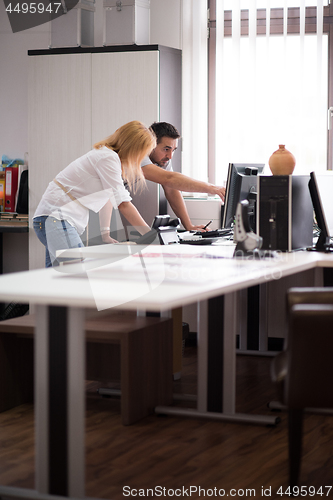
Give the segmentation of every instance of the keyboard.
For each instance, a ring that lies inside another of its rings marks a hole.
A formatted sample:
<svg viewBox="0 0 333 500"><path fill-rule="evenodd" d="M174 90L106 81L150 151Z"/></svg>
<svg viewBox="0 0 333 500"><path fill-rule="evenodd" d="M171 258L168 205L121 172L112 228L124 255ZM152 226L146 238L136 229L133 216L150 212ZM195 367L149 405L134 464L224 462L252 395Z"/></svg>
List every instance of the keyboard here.
<svg viewBox="0 0 333 500"><path fill-rule="evenodd" d="M227 228L223 229L219 229L210 231L202 232L198 231L194 233L194 235L199 236L200 236L203 238L214 238L231 235L233 232L231 228Z"/></svg>
<svg viewBox="0 0 333 500"><path fill-rule="evenodd" d="M220 238L225 236L232 235L232 231L229 227L229 229L219 229L211 231L203 232L199 231L193 232L189 231L185 232L178 232L179 239L181 244L200 245L209 245L215 242Z"/></svg>
<svg viewBox="0 0 333 500"><path fill-rule="evenodd" d="M209 245L216 241L216 238L200 238L196 239L188 239L182 240L180 239L179 243L181 244L200 245Z"/></svg>

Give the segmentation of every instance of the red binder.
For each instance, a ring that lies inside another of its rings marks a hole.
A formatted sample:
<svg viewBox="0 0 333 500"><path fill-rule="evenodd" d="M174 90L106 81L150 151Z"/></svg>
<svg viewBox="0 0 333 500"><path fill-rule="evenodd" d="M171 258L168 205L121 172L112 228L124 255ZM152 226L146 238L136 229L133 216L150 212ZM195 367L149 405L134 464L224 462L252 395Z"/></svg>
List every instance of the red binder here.
<svg viewBox="0 0 333 500"><path fill-rule="evenodd" d="M16 196L18 184L18 167L7 167L5 170L5 205L4 212L15 212L15 208Z"/></svg>

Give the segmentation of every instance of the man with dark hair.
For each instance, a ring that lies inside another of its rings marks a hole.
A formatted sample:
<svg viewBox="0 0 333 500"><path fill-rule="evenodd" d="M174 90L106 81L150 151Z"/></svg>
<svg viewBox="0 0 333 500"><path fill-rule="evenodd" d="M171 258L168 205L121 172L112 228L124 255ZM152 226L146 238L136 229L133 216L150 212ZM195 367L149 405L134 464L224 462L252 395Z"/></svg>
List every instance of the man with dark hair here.
<svg viewBox="0 0 333 500"><path fill-rule="evenodd" d="M190 219L184 200L180 191L206 193L220 196L224 201L225 188L193 179L178 172L173 172L171 162L173 154L177 148L180 135L177 129L171 124L164 122L156 122L151 125L150 129L155 133L157 141L156 148L152 150L149 156L145 158L141 165L144 176L146 179L162 185L167 199L176 216L179 217L183 225L186 230L203 230L203 225L197 226L193 225Z"/></svg>
<svg viewBox="0 0 333 500"><path fill-rule="evenodd" d="M155 134L158 140L162 138L163 137L168 137L174 139L179 139L180 135L178 131L173 125L166 122L154 122L150 127L150 128Z"/></svg>

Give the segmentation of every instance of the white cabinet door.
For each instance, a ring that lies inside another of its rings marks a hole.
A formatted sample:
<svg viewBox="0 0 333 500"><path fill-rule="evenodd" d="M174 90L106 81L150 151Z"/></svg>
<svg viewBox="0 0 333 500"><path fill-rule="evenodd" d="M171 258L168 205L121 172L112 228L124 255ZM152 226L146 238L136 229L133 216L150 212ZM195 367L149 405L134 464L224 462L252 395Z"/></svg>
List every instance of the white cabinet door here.
<svg viewBox="0 0 333 500"><path fill-rule="evenodd" d="M111 134L120 126L132 120L140 120L148 127L154 122L159 120L159 51L145 51L98 53L92 54L92 140L96 142Z"/></svg>
<svg viewBox="0 0 333 500"><path fill-rule="evenodd" d="M48 184L60 170L64 168L73 160L90 150L93 144L111 134L120 126L132 120L140 120L148 126L160 119L160 59L161 55L159 50L147 51L122 51L94 53L54 54L47 53L30 56L29 93L29 179L30 188L29 211L31 219ZM148 188L140 195L133 196L133 201L146 221L151 224L153 217L159 213L161 196L159 186L154 183L148 183ZM29 265L31 269L44 267L44 248L37 239L33 231L29 233Z"/></svg>
<svg viewBox="0 0 333 500"><path fill-rule="evenodd" d="M118 127L132 120L140 120L148 127L155 121L159 121L159 104L160 100L159 79L159 51L139 51L98 53L92 55L92 133L93 143L98 141L113 133ZM159 185L147 181L147 185L143 192L132 195L134 204L148 224L152 223L154 216L159 213Z"/></svg>
<svg viewBox="0 0 333 500"><path fill-rule="evenodd" d="M91 127L91 54L62 54L60 55L38 55L30 57L29 80L29 211L31 219L40 200L48 184L60 170L64 168L72 161L89 150L92 144ZM29 231L29 239L30 269L44 267L44 248L37 239L33 231Z"/></svg>

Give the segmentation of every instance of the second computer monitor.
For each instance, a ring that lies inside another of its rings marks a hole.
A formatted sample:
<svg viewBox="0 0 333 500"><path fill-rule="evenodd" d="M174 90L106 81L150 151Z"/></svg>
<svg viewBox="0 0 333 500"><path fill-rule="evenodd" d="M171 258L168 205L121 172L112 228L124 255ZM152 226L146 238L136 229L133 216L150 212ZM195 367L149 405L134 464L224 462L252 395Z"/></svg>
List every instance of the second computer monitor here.
<svg viewBox="0 0 333 500"><path fill-rule="evenodd" d="M319 231L319 236L316 245L316 249L319 251L327 251L332 250L331 238L333 237L333 213L332 204L333 182L333 172L326 172L326 174L317 174L311 171L310 175L309 188Z"/></svg>
<svg viewBox="0 0 333 500"><path fill-rule="evenodd" d="M257 195L257 176L263 172L264 164L251 164L241 163L243 164L229 163L224 208L222 220L222 228L226 228L231 227L234 222L237 206L240 201L247 200L249 201L249 220L251 228L255 231L255 226L256 216L255 211Z"/></svg>

